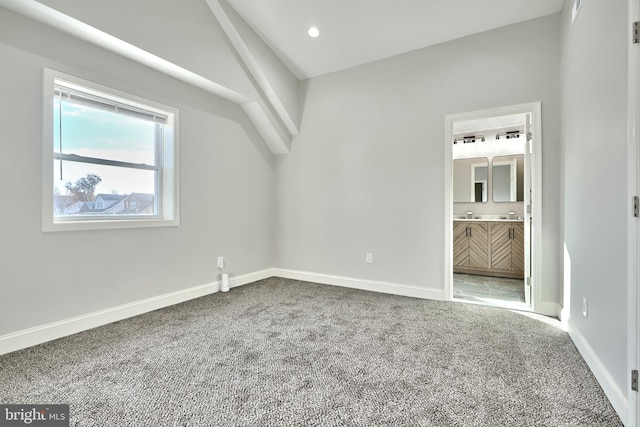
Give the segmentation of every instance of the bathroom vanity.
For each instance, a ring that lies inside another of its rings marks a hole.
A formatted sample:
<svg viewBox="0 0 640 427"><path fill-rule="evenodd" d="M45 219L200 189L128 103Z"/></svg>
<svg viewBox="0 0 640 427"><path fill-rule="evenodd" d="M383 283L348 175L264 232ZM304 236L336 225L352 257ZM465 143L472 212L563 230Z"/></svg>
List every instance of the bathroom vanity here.
<svg viewBox="0 0 640 427"><path fill-rule="evenodd" d="M524 278L525 253L524 248L524 221L520 219L453 219L453 272L461 273L510 278Z"/></svg>

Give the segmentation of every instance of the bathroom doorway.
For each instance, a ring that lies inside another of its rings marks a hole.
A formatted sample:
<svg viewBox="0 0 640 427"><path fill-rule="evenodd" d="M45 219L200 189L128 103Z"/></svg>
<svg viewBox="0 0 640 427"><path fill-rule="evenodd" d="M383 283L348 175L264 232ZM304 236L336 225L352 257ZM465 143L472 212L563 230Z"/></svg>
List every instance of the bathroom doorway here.
<svg viewBox="0 0 640 427"><path fill-rule="evenodd" d="M535 103L446 116L447 147L446 212L447 242L446 255L446 293L449 300L495 306L521 310L534 311L539 292L535 286L539 264L535 249L539 247L539 218L536 200L541 200L536 182L540 180L539 143L539 131L540 103Z"/></svg>

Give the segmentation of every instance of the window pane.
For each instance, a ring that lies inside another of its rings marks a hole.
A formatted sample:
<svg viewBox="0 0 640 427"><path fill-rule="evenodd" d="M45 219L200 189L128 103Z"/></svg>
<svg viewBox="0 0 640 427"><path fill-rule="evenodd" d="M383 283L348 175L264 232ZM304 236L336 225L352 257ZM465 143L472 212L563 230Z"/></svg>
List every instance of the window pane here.
<svg viewBox="0 0 640 427"><path fill-rule="evenodd" d="M58 217L79 216L112 216L135 215L156 215L156 171L150 170L143 170L68 161L54 160L54 174L53 178L54 188L54 215ZM59 168L62 162L62 170Z"/></svg>
<svg viewBox="0 0 640 427"><path fill-rule="evenodd" d="M61 147L63 154L75 154L81 156L134 163L143 163L149 165L155 165L155 125L152 121L142 119L126 114L122 114L69 101L54 98L54 152L59 152ZM60 137L62 131L62 148L60 144ZM62 130L59 126L62 119Z"/></svg>
<svg viewBox="0 0 640 427"><path fill-rule="evenodd" d="M179 109L69 75L45 68L43 72L44 114L43 164L44 176L42 216L42 230L46 232L172 226L180 226L178 156L178 138L177 129Z"/></svg>

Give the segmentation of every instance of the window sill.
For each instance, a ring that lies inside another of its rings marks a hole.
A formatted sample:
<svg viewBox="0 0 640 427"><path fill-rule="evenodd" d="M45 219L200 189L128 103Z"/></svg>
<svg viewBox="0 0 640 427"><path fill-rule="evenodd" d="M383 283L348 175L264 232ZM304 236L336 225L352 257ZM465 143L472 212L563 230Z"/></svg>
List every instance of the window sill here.
<svg viewBox="0 0 640 427"><path fill-rule="evenodd" d="M161 227L175 227L181 225L178 219L171 220L160 218L152 219L146 218L144 219L126 219L108 220L104 219L98 220L93 219L68 221L62 220L57 220L52 222L48 221L42 223L42 232L48 232L77 231L104 230Z"/></svg>

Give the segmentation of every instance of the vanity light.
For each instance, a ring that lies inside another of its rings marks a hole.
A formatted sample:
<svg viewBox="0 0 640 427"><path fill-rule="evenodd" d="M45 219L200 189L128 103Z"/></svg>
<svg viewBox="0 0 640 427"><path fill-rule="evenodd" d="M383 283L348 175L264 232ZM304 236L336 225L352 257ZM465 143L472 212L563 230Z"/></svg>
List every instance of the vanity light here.
<svg viewBox="0 0 640 427"><path fill-rule="evenodd" d="M458 137L454 139L453 144L457 144L459 142L463 142L464 144L471 143L475 143L477 139L481 141L482 142L486 141L484 135L467 135L469 136Z"/></svg>
<svg viewBox="0 0 640 427"><path fill-rule="evenodd" d="M506 138L507 139L519 138L521 133L522 134L525 132L521 130L513 130L515 131L498 132L496 135L496 140L499 140L501 136Z"/></svg>
<svg viewBox="0 0 640 427"><path fill-rule="evenodd" d="M318 28L314 26L313 26L308 29L308 35L313 38L314 38L318 37L320 33Z"/></svg>

